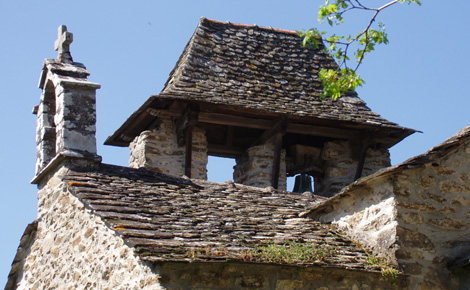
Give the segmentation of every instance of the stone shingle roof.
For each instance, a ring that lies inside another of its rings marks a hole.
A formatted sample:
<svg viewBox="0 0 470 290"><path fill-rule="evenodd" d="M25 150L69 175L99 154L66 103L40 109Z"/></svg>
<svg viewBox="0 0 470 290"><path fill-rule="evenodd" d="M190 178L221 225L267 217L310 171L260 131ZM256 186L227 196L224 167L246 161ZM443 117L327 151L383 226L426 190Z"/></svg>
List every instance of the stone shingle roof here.
<svg viewBox="0 0 470 290"><path fill-rule="evenodd" d="M142 259L150 262L173 261L238 261L267 262L249 255L257 245L290 241L301 243L313 243L334 249L334 253L320 260L307 263L331 267L362 269L371 269L365 261L367 254L354 243L334 231L327 226L306 218L299 218L299 214L312 204L324 198L309 195L255 188L229 182L219 183L196 180L183 179L141 169L135 169L101 164L98 170L90 172L72 172L64 178L70 191L98 216L102 217L109 226L120 234L128 244L134 246ZM304 264L301 260L295 264Z"/></svg>
<svg viewBox="0 0 470 290"><path fill-rule="evenodd" d="M254 26L219 22L202 17L195 32L183 52L159 97L191 100L246 108L304 117L311 117L363 123L382 126L399 127L394 123L388 121L370 110L362 100L352 93L336 102L330 99L320 100L322 86L318 74L321 68L338 68L333 59L322 47L315 50L303 48L301 36L295 31L291 31Z"/></svg>
<svg viewBox="0 0 470 290"><path fill-rule="evenodd" d="M16 254L12 263L11 271L10 271L6 285L4 290L12 290L17 289L17 283L18 277L22 276L22 269L24 261L28 254L37 232L38 221L36 219L33 223L28 224L20 240L20 245L18 246Z"/></svg>
<svg viewBox="0 0 470 290"><path fill-rule="evenodd" d="M323 45L318 49L307 49L303 47L301 38L296 31L291 31L248 25L228 23L202 18L171 73L161 93L148 98L146 102L125 121L117 131L106 140L105 144L121 146L126 146L141 132L152 127L159 110L174 110L174 101L179 101L179 105L188 103L197 104L202 112L229 114L275 120L285 118L289 122L348 129L374 131L383 144L390 147L416 131L390 122L368 108L365 102L359 98L355 92L349 92L337 101L328 98L320 100L323 89L318 75L321 68L338 68L333 58L323 49Z"/></svg>

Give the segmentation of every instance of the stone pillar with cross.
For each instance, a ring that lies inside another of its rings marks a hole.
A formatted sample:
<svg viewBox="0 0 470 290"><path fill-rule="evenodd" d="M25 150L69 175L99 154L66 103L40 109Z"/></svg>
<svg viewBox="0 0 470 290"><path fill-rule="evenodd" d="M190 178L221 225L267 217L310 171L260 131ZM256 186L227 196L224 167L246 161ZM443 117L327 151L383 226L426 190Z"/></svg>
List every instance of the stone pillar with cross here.
<svg viewBox="0 0 470 290"><path fill-rule="evenodd" d="M40 99L40 103L34 110L37 116L37 161L35 182L39 182L51 169L56 167L59 162L72 158L90 161L94 164L101 159L97 154L95 133L96 129L96 90L100 88L100 84L87 81L89 74L84 65L78 62L73 62L70 52L70 45L73 39L72 33L68 32L65 25L61 25L58 30L58 38L55 43L55 48L58 52L58 59L45 59L40 79L39 86L43 91Z"/></svg>
<svg viewBox="0 0 470 290"><path fill-rule="evenodd" d="M61 25L58 29L58 38L55 42L55 50L58 51L58 55L57 60L58 61L62 63L73 63L73 60L70 51L70 45L73 41L73 34L67 31L67 27L65 25Z"/></svg>

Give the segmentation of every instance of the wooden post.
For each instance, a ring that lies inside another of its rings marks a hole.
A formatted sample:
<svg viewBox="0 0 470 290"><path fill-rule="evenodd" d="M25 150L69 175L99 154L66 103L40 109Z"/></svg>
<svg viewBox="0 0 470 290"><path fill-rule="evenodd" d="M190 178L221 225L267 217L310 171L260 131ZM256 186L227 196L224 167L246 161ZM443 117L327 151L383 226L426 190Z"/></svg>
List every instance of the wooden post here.
<svg viewBox="0 0 470 290"><path fill-rule="evenodd" d="M186 147L185 154L185 175L189 178L191 178L192 158L192 132L193 127L189 127L186 131L186 139L185 143Z"/></svg>
<svg viewBox="0 0 470 290"><path fill-rule="evenodd" d="M199 110L196 106L192 106L188 105L181 115L176 124L176 130L177 140L178 146L186 145L185 154L185 168L184 172L187 177L191 178L192 156L192 134L194 126L198 123L198 114Z"/></svg>
<svg viewBox="0 0 470 290"><path fill-rule="evenodd" d="M272 179L271 184L273 188L278 189L279 185L280 167L281 160L282 144L282 136L284 136L280 133L277 133L275 137L274 152L274 156L272 172Z"/></svg>

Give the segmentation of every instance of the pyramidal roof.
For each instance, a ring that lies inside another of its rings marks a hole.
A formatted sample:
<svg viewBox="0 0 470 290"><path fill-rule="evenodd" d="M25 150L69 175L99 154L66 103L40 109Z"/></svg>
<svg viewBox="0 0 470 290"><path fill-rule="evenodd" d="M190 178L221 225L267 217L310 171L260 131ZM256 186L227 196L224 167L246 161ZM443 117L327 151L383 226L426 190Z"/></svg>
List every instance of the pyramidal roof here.
<svg viewBox="0 0 470 290"><path fill-rule="evenodd" d="M298 119L310 119L322 123L334 121L341 123L346 127L359 126L370 128L385 127L393 131L398 137L390 146L416 131L398 125L383 118L378 114L371 111L355 92L347 93L337 101L330 99L320 100L323 89L319 74L320 68L335 69L339 67L321 44L318 49L307 49L302 44L302 39L296 31L278 29L211 20L203 17L171 73L161 93L149 98L146 103L127 120L116 133L107 140L106 144L113 144L128 126L136 127L135 121L143 122L139 115L150 107L162 107L156 103L174 100L178 100L234 107L245 110L263 112L269 114L284 115Z"/></svg>
<svg viewBox="0 0 470 290"><path fill-rule="evenodd" d="M324 90L318 74L321 68L336 69L337 65L334 60L322 46L314 50L303 47L301 38L296 31L276 29L218 21L202 18L195 32L186 47L160 95L174 95L197 100L289 114L365 122L373 122L396 127L396 124L388 121L373 112L353 93L336 102L329 100L320 101L319 97Z"/></svg>

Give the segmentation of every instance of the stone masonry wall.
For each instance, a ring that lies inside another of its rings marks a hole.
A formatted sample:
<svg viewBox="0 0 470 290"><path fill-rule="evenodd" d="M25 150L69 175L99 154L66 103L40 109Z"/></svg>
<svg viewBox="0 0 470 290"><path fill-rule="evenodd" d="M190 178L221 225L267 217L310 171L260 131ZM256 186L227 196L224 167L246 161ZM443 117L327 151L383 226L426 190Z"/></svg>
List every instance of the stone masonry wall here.
<svg viewBox="0 0 470 290"><path fill-rule="evenodd" d="M320 216L319 221L330 223L353 239L361 244L373 252L381 258L385 258L389 262L398 266L395 256L396 246L396 230L397 224L396 220L395 199L392 184L386 182L377 182L375 187L361 188L342 198L340 203L334 205L334 209L331 213Z"/></svg>
<svg viewBox="0 0 470 290"><path fill-rule="evenodd" d="M133 249L127 246L119 236L112 230L108 228L100 218L95 216L75 197L67 191L67 185L62 183L56 174L39 192L38 228L36 237L24 262L23 272L19 279L18 289L139 289L162 289L158 281L159 276L153 273L149 267L143 265L135 255ZM59 174L66 171L63 168Z"/></svg>
<svg viewBox="0 0 470 290"><path fill-rule="evenodd" d="M273 153L274 155L274 142L268 142L267 144L255 146L248 149L245 155L237 159L234 168L233 178L236 183L263 188L266 187L271 186L272 176L272 171L274 160ZM285 150L282 150L281 154L280 171L278 189L281 190L286 190L286 184L287 180L286 173Z"/></svg>
<svg viewBox="0 0 470 290"><path fill-rule="evenodd" d="M156 265L155 271L160 273L162 286L166 288L175 290L196 289L227 290L225 289L238 290L256 289L261 290L326 290L349 289L357 290L388 289L406 289L406 281L402 275L392 285L385 281L380 272L370 272L345 269L314 267L298 267L283 265L239 263L173 263L168 262Z"/></svg>
<svg viewBox="0 0 470 290"><path fill-rule="evenodd" d="M470 145L466 144L465 146L447 156L426 164L424 168L420 168L409 170L398 176L395 182L395 191L397 203L398 221L397 235L399 248L396 253L400 265L410 276L413 289L457 289L456 282L452 277L452 273L447 270L447 264L459 258L468 257L470 253L470 174L469 170L470 158Z"/></svg>
<svg viewBox="0 0 470 290"><path fill-rule="evenodd" d="M330 197L335 195L340 192L342 188L353 182L355 175L359 158L358 153L360 152L353 152L348 141L338 141L325 142L322 153L322 159L324 163L325 173L324 178L315 178L315 193L323 196ZM375 149L369 148L366 157L362 176L367 176L383 168L390 166L390 156L387 149Z"/></svg>
<svg viewBox="0 0 470 290"><path fill-rule="evenodd" d="M151 170L176 176L180 176L184 175L185 154L185 146L178 147L177 143L177 139L173 123L169 120L163 120L158 129L144 131L131 143L129 147L131 151L129 163L129 167L134 168L144 167ZM191 178L207 180L207 165L208 161L207 150L207 140L205 136L205 132L202 128L195 127L193 130L192 165Z"/></svg>
<svg viewBox="0 0 470 290"><path fill-rule="evenodd" d="M441 158L435 157L422 165L402 169L398 172L376 178L363 185L353 187L340 199L330 205L329 213L310 217L325 222L330 222L355 240L367 246L397 265L409 277L410 289L463 289L454 273L448 270L449 263L470 256L470 145L467 144Z"/></svg>
<svg viewBox="0 0 470 290"><path fill-rule="evenodd" d="M56 131L54 119L56 108L56 101L54 84L50 81L48 81L41 95L40 102L37 109L36 141L37 147L36 149L37 153L36 168L35 172L38 173L56 156Z"/></svg>
<svg viewBox="0 0 470 290"><path fill-rule="evenodd" d="M365 162L362 174L362 178L363 177L370 175L380 170L391 166L390 153L388 149L384 148L370 148L367 150Z"/></svg>
<svg viewBox="0 0 470 290"><path fill-rule="evenodd" d="M94 154L97 153L95 132L96 134L96 98L95 94L96 87L83 85L80 87L70 85L66 86L56 86L56 114L54 118L56 126L56 152L58 153L64 150L69 150Z"/></svg>

